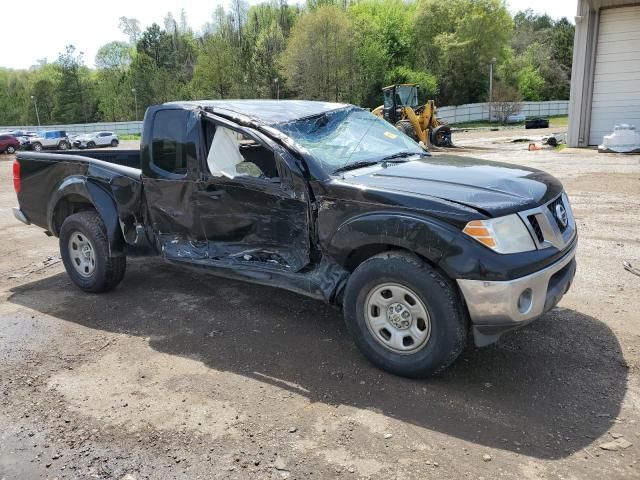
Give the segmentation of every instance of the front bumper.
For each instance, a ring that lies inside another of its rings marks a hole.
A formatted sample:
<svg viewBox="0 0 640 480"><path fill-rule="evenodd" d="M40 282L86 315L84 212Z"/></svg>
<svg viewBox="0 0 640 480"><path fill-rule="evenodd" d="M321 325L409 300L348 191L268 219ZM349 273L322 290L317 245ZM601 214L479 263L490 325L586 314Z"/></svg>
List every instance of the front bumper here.
<svg viewBox="0 0 640 480"><path fill-rule="evenodd" d="M529 323L553 308L570 288L576 269L575 255L576 249L575 243L571 250L558 261L544 269L529 275L509 281L490 281L458 279L457 282L466 302L471 320L475 344L480 347L493 343L505 332Z"/></svg>

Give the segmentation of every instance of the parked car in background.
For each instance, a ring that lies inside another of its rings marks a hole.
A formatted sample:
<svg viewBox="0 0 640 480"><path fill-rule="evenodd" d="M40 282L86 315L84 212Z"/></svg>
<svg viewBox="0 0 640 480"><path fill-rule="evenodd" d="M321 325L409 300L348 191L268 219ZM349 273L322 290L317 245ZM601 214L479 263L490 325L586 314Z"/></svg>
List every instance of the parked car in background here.
<svg viewBox="0 0 640 480"><path fill-rule="evenodd" d="M20 149L21 145L20 140L13 135L7 134L0 134L0 152L11 154L15 153L15 151Z"/></svg>
<svg viewBox="0 0 640 480"><path fill-rule="evenodd" d="M29 142L24 145L25 149L36 151L40 151L44 149L54 149L65 150L69 149L71 145L66 132L64 131L53 130L51 131L45 131L39 132L33 137L29 139Z"/></svg>
<svg viewBox="0 0 640 480"><path fill-rule="evenodd" d="M20 143L22 149L23 147L24 149L24 145L29 142L30 136L31 138L33 132L28 132L24 130L16 130L12 131L6 132L7 134L12 135L17 138Z"/></svg>
<svg viewBox="0 0 640 480"><path fill-rule="evenodd" d="M119 139L118 136L111 132L96 132L77 136L73 142L74 147L83 149L84 148L109 147L117 147L119 143Z"/></svg>

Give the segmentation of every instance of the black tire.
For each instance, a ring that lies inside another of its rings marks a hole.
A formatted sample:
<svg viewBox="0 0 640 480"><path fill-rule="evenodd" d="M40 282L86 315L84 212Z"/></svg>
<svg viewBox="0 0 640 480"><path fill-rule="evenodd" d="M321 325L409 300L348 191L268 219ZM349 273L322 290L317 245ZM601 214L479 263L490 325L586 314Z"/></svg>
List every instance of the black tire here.
<svg viewBox="0 0 640 480"><path fill-rule="evenodd" d="M104 224L98 213L94 211L84 211L72 215L66 218L60 230L59 244L62 259L66 270L72 281L81 289L87 292L96 293L105 292L113 289L120 283L124 276L126 268L126 258L124 254L117 256L110 255L108 240ZM81 274L73 264L72 254L70 244L71 237L78 233L85 236L90 241L94 254L95 266L93 272L87 276Z"/></svg>
<svg viewBox="0 0 640 480"><path fill-rule="evenodd" d="M58 148L60 150L67 150L69 146L69 144L65 141L61 141L60 143L59 141Z"/></svg>
<svg viewBox="0 0 640 480"><path fill-rule="evenodd" d="M96 147L96 146L95 142L91 141L87 143L87 147L88 149L92 149Z"/></svg>
<svg viewBox="0 0 640 480"><path fill-rule="evenodd" d="M5 152L8 154L14 154L16 150L14 146L13 145L9 145L6 149Z"/></svg>
<svg viewBox="0 0 640 480"><path fill-rule="evenodd" d="M38 152L42 151L43 148L41 143L37 142L36 142L32 144L32 150Z"/></svg>
<svg viewBox="0 0 640 480"><path fill-rule="evenodd" d="M441 274L413 255L402 251L388 251L370 258L357 267L349 279L345 292L343 308L347 329L363 354L375 365L391 373L412 378L422 378L441 372L455 361L466 345L468 323L467 314L454 284ZM430 334L425 344L413 353L397 353L384 346L369 329L365 317L365 305L369 292L386 283L398 284L415 292L426 308L430 318Z"/></svg>
<svg viewBox="0 0 640 480"><path fill-rule="evenodd" d="M451 131L449 125L441 125L432 130L431 135L431 142L434 146L441 147L448 147L452 146Z"/></svg>
<svg viewBox="0 0 640 480"><path fill-rule="evenodd" d="M399 120L394 126L403 133L411 138L417 142L419 139L411 122L407 120Z"/></svg>
<svg viewBox="0 0 640 480"><path fill-rule="evenodd" d="M118 147L119 144L118 140L114 139L110 142L111 147L115 148Z"/></svg>

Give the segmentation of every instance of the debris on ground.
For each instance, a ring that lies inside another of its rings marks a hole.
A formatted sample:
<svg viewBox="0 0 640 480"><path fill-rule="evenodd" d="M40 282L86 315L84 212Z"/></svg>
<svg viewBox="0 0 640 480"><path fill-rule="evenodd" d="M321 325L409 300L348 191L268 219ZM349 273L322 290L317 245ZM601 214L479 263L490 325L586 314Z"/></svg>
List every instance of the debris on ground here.
<svg viewBox="0 0 640 480"><path fill-rule="evenodd" d="M614 451L626 449L632 446L633 444L627 440L622 437L618 437L612 441L603 443L598 446L602 449L609 451Z"/></svg>
<svg viewBox="0 0 640 480"><path fill-rule="evenodd" d="M567 135L566 132L564 133L554 134L548 137L543 137L542 142L544 144L554 147L556 147L563 144L566 144L567 139Z"/></svg>
<svg viewBox="0 0 640 480"><path fill-rule="evenodd" d="M484 462L490 462L492 459L491 455L487 454L484 454L482 458Z"/></svg>
<svg viewBox="0 0 640 480"><path fill-rule="evenodd" d="M604 136L602 144L598 146L598 151L602 153L640 153L640 133L637 133L635 125L623 124L615 124L613 134Z"/></svg>
<svg viewBox="0 0 640 480"><path fill-rule="evenodd" d="M633 265L626 261L623 261L623 263L624 269L635 275L640 276L640 269L632 266Z"/></svg>

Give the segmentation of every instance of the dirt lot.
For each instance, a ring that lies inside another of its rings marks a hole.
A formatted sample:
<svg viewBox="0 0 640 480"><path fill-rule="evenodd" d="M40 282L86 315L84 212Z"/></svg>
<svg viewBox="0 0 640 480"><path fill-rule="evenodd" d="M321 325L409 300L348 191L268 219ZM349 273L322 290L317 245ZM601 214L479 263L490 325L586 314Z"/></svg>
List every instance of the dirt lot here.
<svg viewBox="0 0 640 480"><path fill-rule="evenodd" d="M494 347L468 350L444 375L422 382L393 377L369 365L350 342L338 311L292 293L188 273L152 260L130 260L126 279L115 292L104 295L88 295L75 290L60 264L56 239L14 221L9 208L16 203L11 184L11 156L0 156L0 479L67 478L326 478L439 479L640 478L640 278L622 269L623 259L640 266L640 158L598 154L592 151L526 151L526 143L511 143L503 131L456 135L462 154L538 167L559 176L570 194L580 230L579 267L574 287L556 309L524 329L507 335ZM604 450L599 445L615 440L626 449Z"/></svg>

